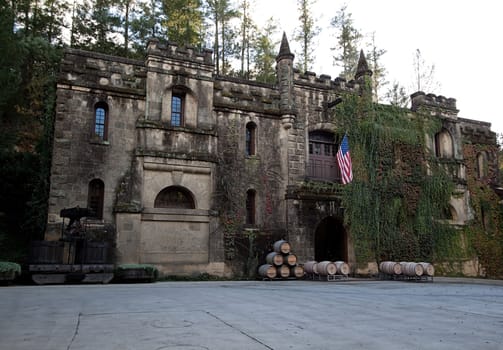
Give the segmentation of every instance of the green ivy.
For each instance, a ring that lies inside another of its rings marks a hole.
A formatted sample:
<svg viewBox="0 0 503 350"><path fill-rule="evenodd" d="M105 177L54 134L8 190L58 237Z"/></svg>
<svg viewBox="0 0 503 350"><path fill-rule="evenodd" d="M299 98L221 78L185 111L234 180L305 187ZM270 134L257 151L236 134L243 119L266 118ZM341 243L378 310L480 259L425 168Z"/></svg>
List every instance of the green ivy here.
<svg viewBox="0 0 503 350"><path fill-rule="evenodd" d="M345 223L350 227L357 261L361 263L386 260L443 261L452 258L459 250L459 233L451 226L442 222L441 215L447 206L454 189L453 182L441 167L435 167L427 152L425 135L434 135L441 127L440 121L425 115L415 116L408 110L392 106L376 105L364 96L352 95L347 94L336 108L333 117L339 128L348 134L353 164L354 181L349 185L341 186L342 206L346 208Z"/></svg>

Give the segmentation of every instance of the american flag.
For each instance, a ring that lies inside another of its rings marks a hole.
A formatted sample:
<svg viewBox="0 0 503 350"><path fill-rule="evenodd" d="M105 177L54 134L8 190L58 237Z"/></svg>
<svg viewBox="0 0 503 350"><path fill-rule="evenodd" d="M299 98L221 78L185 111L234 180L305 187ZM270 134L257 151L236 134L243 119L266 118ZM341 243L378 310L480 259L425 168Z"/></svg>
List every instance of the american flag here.
<svg viewBox="0 0 503 350"><path fill-rule="evenodd" d="M349 145L347 135L345 134L341 143L339 149L337 153L337 158L339 166L341 172L342 184L347 184L351 182L353 178L352 169L352 163L349 149Z"/></svg>

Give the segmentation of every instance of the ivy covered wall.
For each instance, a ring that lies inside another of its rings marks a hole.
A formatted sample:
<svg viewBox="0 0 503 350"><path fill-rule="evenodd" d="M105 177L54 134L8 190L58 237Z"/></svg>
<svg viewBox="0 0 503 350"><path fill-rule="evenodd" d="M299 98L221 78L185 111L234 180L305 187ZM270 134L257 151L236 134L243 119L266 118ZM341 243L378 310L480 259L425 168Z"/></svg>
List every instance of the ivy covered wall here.
<svg viewBox="0 0 503 350"><path fill-rule="evenodd" d="M403 261L431 261L443 267L447 263L477 258L487 276L502 276L502 267L501 206L496 195L490 185L496 177L494 162L489 163L490 170L484 179L478 179L475 173L476 155L482 150L494 152L495 142L490 145L467 144L465 140L459 140L460 135L454 135L454 141L463 146L462 159L442 160L431 146L436 134L448 126L452 131L458 122L439 108L435 111L434 106L412 112L405 109L374 104L369 97L364 95L346 95L333 113L334 122L340 126L339 132L348 134L350 142L354 179L350 185L341 185L342 205L345 209L345 224L350 228L357 262L392 260ZM453 197L462 196L465 191L469 192L470 203L475 219L465 221L463 225L454 225L450 210ZM463 177L462 166L466 166L466 173Z"/></svg>

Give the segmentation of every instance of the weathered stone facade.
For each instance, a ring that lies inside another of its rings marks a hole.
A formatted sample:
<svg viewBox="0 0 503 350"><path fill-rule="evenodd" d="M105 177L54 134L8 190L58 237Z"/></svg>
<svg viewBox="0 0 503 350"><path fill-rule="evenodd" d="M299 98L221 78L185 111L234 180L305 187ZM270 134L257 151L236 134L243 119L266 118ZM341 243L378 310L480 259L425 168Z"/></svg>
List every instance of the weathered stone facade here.
<svg viewBox="0 0 503 350"><path fill-rule="evenodd" d="M161 44L154 40L149 43L145 62L70 49L66 51L58 84L56 118L47 239L58 239L61 225L60 210L72 206L92 206L97 197L102 203L101 221L116 225L116 263L148 263L156 265L163 274L193 274L206 273L225 276L255 273L254 268L273 241L282 238L290 241L299 260L323 259L355 261L350 231L343 223L344 210L336 193L323 194L304 187L306 179L317 179L316 171L334 172L336 145L327 144L322 138L338 129L329 117L329 110L343 92L361 94L363 87L360 79L369 72L359 68L356 80L350 82L308 72L301 74L293 68L294 57L284 36L277 60L277 84L272 85L215 75L210 51L198 52L194 49ZM471 218L466 181L463 141L495 145L495 136L489 124L458 118L455 100L416 92L412 97L412 111L438 115L448 135L430 141L430 149L452 150L447 163L457 184L458 195L452 198L453 222L462 225ZM105 112L104 133L97 133L97 111L101 107ZM102 184L102 195L94 198L90 193L92 180ZM333 164L314 166L315 154L324 162L332 158ZM496 166L494 154L487 157L489 169ZM178 111L182 120L179 125L174 118ZM371 262L369 269L361 272L372 272L376 265ZM321 141L310 145L316 134Z"/></svg>

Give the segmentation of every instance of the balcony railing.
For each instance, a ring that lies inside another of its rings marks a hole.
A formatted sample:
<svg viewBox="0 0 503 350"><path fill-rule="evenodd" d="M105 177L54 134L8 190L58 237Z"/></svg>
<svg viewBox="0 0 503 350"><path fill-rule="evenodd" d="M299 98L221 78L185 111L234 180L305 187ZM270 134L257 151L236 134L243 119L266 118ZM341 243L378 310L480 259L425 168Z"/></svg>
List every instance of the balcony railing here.
<svg viewBox="0 0 503 350"><path fill-rule="evenodd" d="M319 160L315 159L308 162L306 166L306 177L313 180L318 180L334 182L341 182L341 177L340 170L336 162Z"/></svg>

